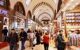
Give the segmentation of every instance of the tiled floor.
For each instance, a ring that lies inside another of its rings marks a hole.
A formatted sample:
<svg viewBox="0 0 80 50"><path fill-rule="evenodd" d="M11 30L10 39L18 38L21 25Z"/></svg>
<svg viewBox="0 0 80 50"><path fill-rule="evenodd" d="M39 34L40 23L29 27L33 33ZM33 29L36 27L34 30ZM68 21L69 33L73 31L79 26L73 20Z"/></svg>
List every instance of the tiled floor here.
<svg viewBox="0 0 80 50"><path fill-rule="evenodd" d="M44 50L43 45L39 44L41 45L37 45L32 49L35 50ZM9 50L9 46L6 47L0 50ZM49 46L49 50L56 50L56 48L50 47ZM26 47L26 49L24 50L32 50L31 47ZM18 49L20 50L20 48Z"/></svg>

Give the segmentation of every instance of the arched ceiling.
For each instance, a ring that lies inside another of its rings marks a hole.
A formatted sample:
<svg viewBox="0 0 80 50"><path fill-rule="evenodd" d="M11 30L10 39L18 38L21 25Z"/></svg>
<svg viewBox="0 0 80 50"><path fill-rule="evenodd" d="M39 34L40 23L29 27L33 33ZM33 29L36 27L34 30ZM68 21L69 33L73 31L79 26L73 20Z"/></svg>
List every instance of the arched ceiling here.
<svg viewBox="0 0 80 50"><path fill-rule="evenodd" d="M48 17L51 20L51 18L53 18L54 15L54 9L51 7L51 5L49 5L48 3L42 2L38 4L33 9L32 14L35 15L36 18L39 19L40 22L40 19L43 19L44 15L46 19ZM39 18L40 18L40 19Z"/></svg>
<svg viewBox="0 0 80 50"><path fill-rule="evenodd" d="M54 11L56 8L56 6L54 0L42 0L36 1L38 0L32 0L28 8L28 10L30 10L32 14L32 16L35 16L35 18L39 20L40 22L42 19L46 19L47 20L48 19L49 20L53 19L54 15ZM33 17L32 17L32 18L33 18Z"/></svg>
<svg viewBox="0 0 80 50"><path fill-rule="evenodd" d="M49 13L45 12L44 12L40 14L39 14L38 18L40 18L41 15L46 14L51 18L51 15Z"/></svg>
<svg viewBox="0 0 80 50"><path fill-rule="evenodd" d="M80 4L79 4L76 6L71 10L66 10L69 12L80 12Z"/></svg>
<svg viewBox="0 0 80 50"><path fill-rule="evenodd" d="M25 15L25 10L22 2L18 1L14 6L14 10L17 11L22 14Z"/></svg>
<svg viewBox="0 0 80 50"><path fill-rule="evenodd" d="M47 8L45 6L49 7L51 10L54 11L53 7L51 5L45 2L38 3L32 10L32 13L34 13L34 12L38 7L43 6L41 8ZM54 13L54 12L53 12Z"/></svg>
<svg viewBox="0 0 80 50"><path fill-rule="evenodd" d="M38 16L39 18L38 17L39 21L44 20L51 20L51 18L50 14L44 13L43 13Z"/></svg>

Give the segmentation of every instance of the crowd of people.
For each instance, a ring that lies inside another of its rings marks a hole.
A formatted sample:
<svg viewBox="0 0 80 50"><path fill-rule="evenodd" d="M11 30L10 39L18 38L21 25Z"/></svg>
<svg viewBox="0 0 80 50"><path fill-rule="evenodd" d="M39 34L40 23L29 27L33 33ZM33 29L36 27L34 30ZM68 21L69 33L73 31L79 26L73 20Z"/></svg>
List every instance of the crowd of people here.
<svg viewBox="0 0 80 50"><path fill-rule="evenodd" d="M2 30L3 35L3 39L5 39L2 41L7 42L8 42L10 47L10 50L17 50L19 45L18 42L21 41L21 50L24 50L25 49L25 45L24 47L26 41L28 40L30 43L30 47L34 47L32 46L37 45L41 43L41 39L42 33L40 30L35 30L33 31L29 29L26 31L22 28L21 28L19 32L14 29L8 30L7 27L3 27L5 28ZM35 40L34 44L35 43L34 45L33 43L34 39Z"/></svg>
<svg viewBox="0 0 80 50"><path fill-rule="evenodd" d="M80 31L78 30L74 30L70 31L68 35L69 43L70 46L80 46Z"/></svg>
<svg viewBox="0 0 80 50"><path fill-rule="evenodd" d="M80 46L80 41L79 43L80 39L80 31L79 30L71 31L69 32L67 37L68 39L67 43L64 38L63 31L63 30L58 31L59 34L53 33L54 34L50 34L47 30L46 32L42 32L41 30L35 30L33 31L29 29L26 31L22 28L20 30L18 34L15 29L11 29L9 32L8 30L5 26L4 29L2 31L4 39L4 42L8 42L10 47L10 50L18 50L18 46L19 46L18 42L21 41L21 50L24 50L25 49L25 45L24 47L26 41L28 40L30 42L30 46L29 46L30 48L31 46L32 50L35 45L43 44L44 46L44 50L48 50L49 48L51 38L51 36L53 40L54 38L55 44L55 48L56 46L57 50L65 50L66 46L66 45L71 46Z"/></svg>

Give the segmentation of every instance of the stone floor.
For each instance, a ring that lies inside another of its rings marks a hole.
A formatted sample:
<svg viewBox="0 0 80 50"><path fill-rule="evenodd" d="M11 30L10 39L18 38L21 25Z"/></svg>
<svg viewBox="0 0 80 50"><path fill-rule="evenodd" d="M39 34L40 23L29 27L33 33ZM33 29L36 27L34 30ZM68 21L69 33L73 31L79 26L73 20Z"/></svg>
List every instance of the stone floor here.
<svg viewBox="0 0 80 50"><path fill-rule="evenodd" d="M44 48L43 44L38 44L40 45L36 45L34 48L33 46L33 50L44 50ZM26 41L25 46L26 49L24 50L32 50L31 46L30 48L29 45L29 41ZM53 46L52 42L50 42L49 50L56 50L58 49L54 48L54 44ZM2 49L0 49L1 50L9 50L9 46L6 47ZM17 43L19 44L19 49L18 50L22 49L21 48L21 42Z"/></svg>
<svg viewBox="0 0 80 50"><path fill-rule="evenodd" d="M37 46L33 47L33 50L44 50L43 45L41 44L39 45L35 45ZM58 50L56 48L50 47L49 46L49 50ZM0 49L1 50L9 50L9 46L6 47L2 49ZM26 49L24 50L32 50L32 48L30 47L26 47ZM21 48L17 49L20 50L20 49Z"/></svg>
<svg viewBox="0 0 80 50"><path fill-rule="evenodd" d="M33 47L33 50L44 50L43 44L39 44L41 45L35 45L37 46ZM49 50L56 50L58 49L54 48L54 42L52 41L50 41ZM26 49L24 50L32 50L30 46L29 48L29 41L26 41L25 46ZM80 46L79 48L77 47L72 46L71 48L73 48L69 50L80 50ZM9 50L9 46L4 47L6 48L0 49L1 50ZM21 46L20 48L21 44L19 41L19 49L17 50L21 50ZM65 49L68 50L70 49Z"/></svg>

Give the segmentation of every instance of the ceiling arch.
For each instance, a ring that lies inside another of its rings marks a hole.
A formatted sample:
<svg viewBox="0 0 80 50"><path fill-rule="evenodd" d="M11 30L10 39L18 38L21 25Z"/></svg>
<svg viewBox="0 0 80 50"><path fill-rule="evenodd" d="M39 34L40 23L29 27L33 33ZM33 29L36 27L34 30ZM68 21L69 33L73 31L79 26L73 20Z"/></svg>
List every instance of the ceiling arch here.
<svg viewBox="0 0 80 50"><path fill-rule="evenodd" d="M17 11L22 14L25 15L25 10L22 2L18 1L14 6L14 10Z"/></svg>
<svg viewBox="0 0 80 50"><path fill-rule="evenodd" d="M51 20L51 18L52 18L50 14L46 12L42 12L44 13L39 14L38 19L40 20L44 18L46 19L47 18Z"/></svg>
<svg viewBox="0 0 80 50"><path fill-rule="evenodd" d="M53 12L54 15L54 10L51 5L45 2L40 2L42 3L39 3L33 8L32 13L33 14L36 9L40 6L44 5L50 7L50 8Z"/></svg>
<svg viewBox="0 0 80 50"><path fill-rule="evenodd" d="M45 20L50 20L50 22L52 18L51 18L49 14L43 13L45 14L41 14L38 19L40 20L38 21Z"/></svg>
<svg viewBox="0 0 80 50"><path fill-rule="evenodd" d="M50 21L50 18L48 17L42 17L44 18L40 20L43 21L41 20L46 20Z"/></svg>
<svg viewBox="0 0 80 50"><path fill-rule="evenodd" d="M44 12L40 14L39 14L38 18L40 18L41 15L46 14L51 18L51 16L48 12Z"/></svg>

